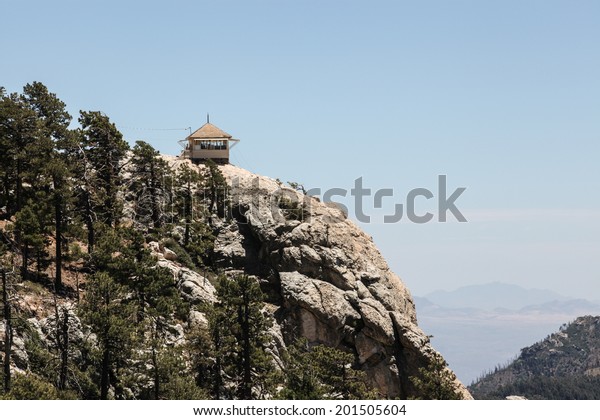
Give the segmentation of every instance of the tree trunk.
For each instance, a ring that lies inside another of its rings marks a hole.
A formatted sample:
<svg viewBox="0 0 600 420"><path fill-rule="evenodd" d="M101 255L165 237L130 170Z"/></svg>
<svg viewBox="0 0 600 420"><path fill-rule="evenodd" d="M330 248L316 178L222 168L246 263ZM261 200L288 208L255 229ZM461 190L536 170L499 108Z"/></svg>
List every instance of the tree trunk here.
<svg viewBox="0 0 600 420"><path fill-rule="evenodd" d="M22 206L23 199L22 194L22 181L21 177L22 169L22 164L21 159L18 158L16 164L16 200L16 205L14 213L15 213L21 210Z"/></svg>
<svg viewBox="0 0 600 420"><path fill-rule="evenodd" d="M11 317L11 309L8 297L6 272L2 269L2 299L4 310L5 328L4 347L4 361L3 365L4 379L4 389L5 393L9 393L11 386L11 376L10 365L13 336Z"/></svg>
<svg viewBox="0 0 600 420"><path fill-rule="evenodd" d="M221 376L222 368L221 350L222 352L219 328L217 325L217 328L214 332L213 340L214 346L216 350L216 354L214 368L214 377L213 392L215 400L221 400L221 390L223 381Z"/></svg>
<svg viewBox="0 0 600 420"><path fill-rule="evenodd" d="M41 271L42 249L37 249L36 252L36 281L40 283Z"/></svg>
<svg viewBox="0 0 600 420"><path fill-rule="evenodd" d="M100 400L108 400L108 394L110 382L110 352L108 348L108 343L104 342L104 346L102 360L101 373L100 396Z"/></svg>
<svg viewBox="0 0 600 420"><path fill-rule="evenodd" d="M190 238L190 227L192 219L192 214L191 216L192 208L192 197L191 186L188 180L188 182L184 206L185 220L184 244L184 246L188 246Z"/></svg>
<svg viewBox="0 0 600 420"><path fill-rule="evenodd" d="M243 378L242 391L241 395L243 399L250 400L252 397L251 356L250 317L249 315L250 311L249 303L247 294L244 292L243 299L243 313L241 329L242 329L243 362Z"/></svg>
<svg viewBox="0 0 600 420"><path fill-rule="evenodd" d="M55 262L56 266L55 285L55 290L58 291L62 288L62 204L58 193L55 199L55 237L56 241L55 246L55 251L56 255Z"/></svg>
<svg viewBox="0 0 600 420"><path fill-rule="evenodd" d="M94 224L92 212L92 207L90 193L87 191L85 191L85 221L88 233L88 254L91 254L93 251L95 237L94 236Z"/></svg>
<svg viewBox="0 0 600 420"><path fill-rule="evenodd" d="M24 242L22 250L22 265L21 269L22 273L21 273L23 280L27 280L28 269L29 249L28 244Z"/></svg>
<svg viewBox="0 0 600 420"><path fill-rule="evenodd" d="M7 172L4 177L3 184L3 193L4 197L2 202L6 205L6 209L7 217L8 218L13 215L13 210L14 210L11 205L10 193L11 187L9 179L8 172Z"/></svg>
<svg viewBox="0 0 600 420"><path fill-rule="evenodd" d="M68 329L69 315L67 309L63 307L63 317L61 325L61 329L59 335L58 345L60 353L61 361L59 375L59 379L58 388L61 390L67 389L66 388L68 369L68 362L69 340L69 333ZM57 318L57 331L58 329L58 316Z"/></svg>
<svg viewBox="0 0 600 420"><path fill-rule="evenodd" d="M150 189L152 205L152 216L153 224L155 228L160 228L161 224L160 211L158 199L156 174L154 164L154 158L150 165Z"/></svg>
<svg viewBox="0 0 600 420"><path fill-rule="evenodd" d="M158 362L157 358L156 349L154 345L153 344L152 351L152 361L154 369L154 399L158 401L160 394L160 380Z"/></svg>

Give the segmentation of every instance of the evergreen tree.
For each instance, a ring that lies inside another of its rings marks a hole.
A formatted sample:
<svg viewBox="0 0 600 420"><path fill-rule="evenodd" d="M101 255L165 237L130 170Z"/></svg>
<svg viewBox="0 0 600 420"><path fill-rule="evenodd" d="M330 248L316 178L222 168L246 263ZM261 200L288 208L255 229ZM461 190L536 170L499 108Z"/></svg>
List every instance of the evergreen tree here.
<svg viewBox="0 0 600 420"><path fill-rule="evenodd" d="M195 374L195 379L198 387L205 390L215 401L235 397L235 392L230 392L229 388L226 383L228 376L225 370L232 358L230 352L236 348L236 341L230 330L231 320L220 303L205 305L201 310L206 314L208 322L206 329L200 328L190 334L188 347Z"/></svg>
<svg viewBox="0 0 600 420"><path fill-rule="evenodd" d="M1 203L7 208L7 216L11 216L20 210L26 201L28 194L24 186L30 182L27 178L32 168L32 161L39 151L36 147L38 136L38 123L36 114L23 99L21 95L14 93L8 95L4 94L0 99L0 175L3 183Z"/></svg>
<svg viewBox="0 0 600 420"><path fill-rule="evenodd" d="M136 343L138 347L147 348L148 352L135 352L130 359L138 361L139 368L128 370L130 375L136 372L149 378L153 385L152 390L147 396L156 399L163 398L172 378L168 376L169 372L182 376L183 359L173 353L169 347L168 336L173 333L172 329L177 316L182 316L188 312L187 305L180 299L171 270L157 266L157 262L145 246L143 236L137 231L131 228L104 228L100 233L98 242L90 260L90 268L100 273L105 273L115 280L127 295L126 302L137 327ZM195 391L190 387L189 392Z"/></svg>
<svg viewBox="0 0 600 420"><path fill-rule="evenodd" d="M283 357L285 365L284 374L284 386L279 392L278 397L282 399L293 400L314 400L325 399L328 391L320 379L321 373L312 355L305 339L301 339L296 343L288 347Z"/></svg>
<svg viewBox="0 0 600 420"><path fill-rule="evenodd" d="M224 276L220 276L217 288L217 292L220 303L214 306L214 313L209 316L209 325L217 360L217 364L221 366L215 374L219 376L221 383L223 374L235 385L235 391L234 396L241 399L264 398L273 391L269 377L274 367L272 361L265 352L265 348L269 342L268 329L271 325L271 319L263 313L263 295L256 280L246 275L241 275L231 279Z"/></svg>
<svg viewBox="0 0 600 420"><path fill-rule="evenodd" d="M284 375L284 381L285 385L279 394L279 398L308 400L319 399L376 399L379 395L367 385L365 372L352 368L355 356L337 349L321 345L310 348L304 338L289 347L284 357L285 364Z"/></svg>
<svg viewBox="0 0 600 420"><path fill-rule="evenodd" d="M105 225L115 227L121 218L123 204L118 194L122 183L122 174L123 162L126 152L130 149L121 134L107 116L97 111L89 112L81 111L79 120L81 127L81 138L82 146L80 151L82 164L86 166L79 170L83 173L84 179L88 185L84 186L88 195L84 201L84 212L93 214L86 216L88 229L94 229L94 221L98 220Z"/></svg>
<svg viewBox="0 0 600 420"><path fill-rule="evenodd" d="M212 230L205 221L209 217L208 208L204 200L205 178L193 168L188 165L183 165L177 170L175 181L175 189L176 193L175 206L180 222L184 224L184 229L182 241L184 249L191 257L194 264L199 267L206 265L214 245L214 236Z"/></svg>
<svg viewBox="0 0 600 420"><path fill-rule="evenodd" d="M228 202L229 187L223 174L215 162L210 159L208 159L205 163L203 172L204 184L204 193L209 202L208 206L208 210L211 214L215 212L222 217L226 216L226 210Z"/></svg>
<svg viewBox="0 0 600 420"><path fill-rule="evenodd" d="M55 280L55 287L58 291L62 285L63 232L68 221L67 210L71 197L70 181L72 176L71 163L68 158L68 150L72 148L73 136L68 127L72 118L66 110L66 105L54 94L49 92L46 86L38 82L34 82L24 87L23 100L37 116L38 130L38 139L36 143L36 152L32 157L32 167L36 173L34 177L38 183L37 188L45 192L41 198L48 201L49 206L53 208L55 239L55 263L56 267Z"/></svg>
<svg viewBox="0 0 600 420"><path fill-rule="evenodd" d="M127 289L121 285L105 272L98 272L89 279L86 292L85 299L80 308L81 317L91 328L98 338L98 345L100 350L98 371L100 394L100 399L108 399L110 386L115 387L116 398L123 398L123 392L119 370L127 365L127 359L131 352L134 341L136 326L133 307L127 299Z"/></svg>
<svg viewBox="0 0 600 420"><path fill-rule="evenodd" d="M0 263L0 272L2 305L3 310L2 314L5 323L4 328L4 347L3 368L2 372L3 382L3 387L5 394L11 391L11 371L10 367L13 338L12 317L12 306L10 296L10 289L8 271L2 260Z"/></svg>
<svg viewBox="0 0 600 420"><path fill-rule="evenodd" d="M56 388L42 378L37 375L29 373L20 373L15 376L13 385L10 391L0 397L0 399L11 400L59 400L61 397Z"/></svg>
<svg viewBox="0 0 600 420"><path fill-rule="evenodd" d="M447 368L447 364L441 355L436 353L429 362L427 368L418 368L419 375L415 377L410 378L413 385L416 391L416 397L420 399L433 400L455 400L462 399L461 395L456 389L456 377L453 372Z"/></svg>
<svg viewBox="0 0 600 420"><path fill-rule="evenodd" d="M30 256L32 251L37 258L38 274L40 270L40 265L41 253L43 252L45 244L45 233L43 219L44 214L39 212L35 205L30 200L20 211L16 213L14 226L16 243L18 243L21 253L22 264L21 269L21 275L24 279L28 277L28 269Z"/></svg>
<svg viewBox="0 0 600 420"><path fill-rule="evenodd" d="M135 216L138 221L144 222L149 215L154 228L160 228L164 220L164 209L167 196L164 181L166 177L172 177L171 172L166 162L160 158L159 152L146 142L138 141L133 149L133 156L131 160L132 168L132 174L130 188L134 194L136 206Z"/></svg>
<svg viewBox="0 0 600 420"><path fill-rule="evenodd" d="M199 194L202 178L200 174L188 165L182 165L179 169L176 175L176 180L177 190L176 201L178 210L184 221L184 232L183 245L188 247L192 233L192 225L196 219L197 214L201 212L198 205L201 198Z"/></svg>

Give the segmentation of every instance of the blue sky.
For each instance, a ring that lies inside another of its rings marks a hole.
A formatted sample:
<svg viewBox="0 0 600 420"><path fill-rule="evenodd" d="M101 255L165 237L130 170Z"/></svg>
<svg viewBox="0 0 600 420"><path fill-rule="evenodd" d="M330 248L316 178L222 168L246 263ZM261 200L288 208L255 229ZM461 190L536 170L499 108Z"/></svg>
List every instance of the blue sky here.
<svg viewBox="0 0 600 420"><path fill-rule="evenodd" d="M308 187L350 189L359 176L369 188L393 188L395 193L382 212L390 212L395 202L403 203L409 190L420 187L436 191L438 174L447 174L449 192L458 187L468 188L457 202L469 223L383 224L380 209L363 228L373 236L387 260L415 294L499 280L529 287L546 287L567 295L600 299L600 72L600 3L593 1L372 1L193 1L145 2L1 1L0 86L16 92L33 79L44 83L66 103L74 116L80 110L102 110L118 125L128 140L146 139L164 153L176 154L186 131L152 129L200 127L209 111L212 122L242 141L233 152L233 163L261 174L304 183ZM418 211L435 210L434 200L421 200Z"/></svg>

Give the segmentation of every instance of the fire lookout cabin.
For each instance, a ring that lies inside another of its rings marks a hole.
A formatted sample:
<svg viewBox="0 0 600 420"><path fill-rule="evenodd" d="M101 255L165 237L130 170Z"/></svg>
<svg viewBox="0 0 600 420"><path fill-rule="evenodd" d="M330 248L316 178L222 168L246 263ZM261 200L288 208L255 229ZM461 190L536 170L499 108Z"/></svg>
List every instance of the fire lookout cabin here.
<svg viewBox="0 0 600 420"><path fill-rule="evenodd" d="M238 143L239 139L233 139L232 136L222 130L209 122L208 122L191 134L184 140L180 142L184 148L182 153L182 157L191 159L192 163L200 163L206 160L210 159L217 163L229 163L229 159L230 149Z"/></svg>

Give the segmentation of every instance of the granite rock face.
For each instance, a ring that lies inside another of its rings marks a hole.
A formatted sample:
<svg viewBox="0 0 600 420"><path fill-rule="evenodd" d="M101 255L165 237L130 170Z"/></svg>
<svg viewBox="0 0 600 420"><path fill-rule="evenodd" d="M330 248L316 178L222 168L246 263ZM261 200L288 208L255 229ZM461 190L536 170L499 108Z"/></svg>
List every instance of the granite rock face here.
<svg viewBox="0 0 600 420"><path fill-rule="evenodd" d="M420 367L425 367L437 352L432 347L426 334L418 327L415 307L410 293L398 276L392 272L371 238L346 217L345 213L339 208L285 187L275 180L257 175L232 165L222 165L221 169L231 186L232 221L221 223L215 243L215 262L225 270L240 271L257 276L268 291L269 303L276 308L273 312L284 342L289 344L299 336L305 337L313 344L323 344L354 352L357 361L375 386L387 397L403 397L412 393L412 384L409 378L417 374ZM457 381L456 388L467 398L471 398L465 387Z"/></svg>

